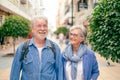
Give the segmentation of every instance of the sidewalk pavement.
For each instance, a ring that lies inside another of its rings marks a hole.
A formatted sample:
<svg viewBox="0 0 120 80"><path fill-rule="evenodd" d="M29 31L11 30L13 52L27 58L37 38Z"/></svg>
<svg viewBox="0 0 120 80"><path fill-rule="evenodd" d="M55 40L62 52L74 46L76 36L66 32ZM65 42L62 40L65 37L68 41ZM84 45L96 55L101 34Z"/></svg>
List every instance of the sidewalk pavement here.
<svg viewBox="0 0 120 80"><path fill-rule="evenodd" d="M119 73L120 75L120 64L116 63L113 63L110 59L109 61L111 65L109 67L107 64L107 60L106 60L98 54L96 52L95 54L98 61L99 66L100 74L98 78L98 80L119 80L120 78ZM8 67L10 68L0 69L0 80L9 80L9 78L11 66ZM0 55L3 54L7 54L5 53L11 52L12 48L13 47L3 50L0 50ZM65 45L59 45L62 50L65 48Z"/></svg>
<svg viewBox="0 0 120 80"><path fill-rule="evenodd" d="M9 80L10 71L13 58L13 54L14 50L13 52L13 46L7 46L7 48L0 50L0 80ZM15 50L17 48L19 44L15 45L16 46Z"/></svg>
<svg viewBox="0 0 120 80"><path fill-rule="evenodd" d="M110 60L109 60L107 61L106 59L102 57L98 54L96 52L95 56L96 55L98 61L100 73L100 77L99 75L98 80L119 80L120 78L119 73L120 75L120 63L114 63ZM110 64L110 65L107 64L108 61L111 63Z"/></svg>

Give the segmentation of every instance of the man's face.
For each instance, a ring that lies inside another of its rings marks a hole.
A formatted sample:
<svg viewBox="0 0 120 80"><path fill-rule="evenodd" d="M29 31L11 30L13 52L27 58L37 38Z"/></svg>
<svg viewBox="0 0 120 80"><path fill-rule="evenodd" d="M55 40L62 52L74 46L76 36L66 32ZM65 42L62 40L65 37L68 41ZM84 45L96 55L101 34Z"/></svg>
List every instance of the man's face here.
<svg viewBox="0 0 120 80"><path fill-rule="evenodd" d="M46 21L42 19L37 19L34 23L34 24L32 28L32 32L35 39L36 38L43 40L45 39L48 33L48 25Z"/></svg>
<svg viewBox="0 0 120 80"><path fill-rule="evenodd" d="M81 38L80 36L81 30L79 29L73 29L75 30L70 31L69 36L70 43L73 45L77 45L81 43L83 40L82 36Z"/></svg>

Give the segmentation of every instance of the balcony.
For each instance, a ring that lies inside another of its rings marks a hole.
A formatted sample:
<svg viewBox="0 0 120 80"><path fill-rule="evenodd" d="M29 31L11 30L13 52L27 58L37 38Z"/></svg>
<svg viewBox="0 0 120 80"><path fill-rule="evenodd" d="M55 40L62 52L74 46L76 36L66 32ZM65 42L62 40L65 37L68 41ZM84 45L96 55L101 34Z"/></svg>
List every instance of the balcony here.
<svg viewBox="0 0 120 80"><path fill-rule="evenodd" d="M22 16L25 18L30 20L30 18L29 14L28 14L23 11L18 7L11 3L10 1L6 0L1 0L0 3L0 9L8 13Z"/></svg>

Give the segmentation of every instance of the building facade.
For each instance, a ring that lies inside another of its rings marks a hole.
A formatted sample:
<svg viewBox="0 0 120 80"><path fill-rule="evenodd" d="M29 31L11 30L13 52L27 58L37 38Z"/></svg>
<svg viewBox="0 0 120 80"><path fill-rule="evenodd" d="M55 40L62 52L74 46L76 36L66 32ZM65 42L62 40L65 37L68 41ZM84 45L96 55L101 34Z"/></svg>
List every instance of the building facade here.
<svg viewBox="0 0 120 80"><path fill-rule="evenodd" d="M60 2L61 0L58 1L63 4L59 5L60 12L59 10L58 15L58 21L60 21L56 23L60 25L58 25L56 26L63 25L68 26L69 27L73 25L74 24L83 24L83 23L92 12L98 1L96 0L65 0L62 2Z"/></svg>
<svg viewBox="0 0 120 80"><path fill-rule="evenodd" d="M31 12L32 8L32 5L29 0L0 0L0 24L1 26L4 21L5 17L11 15L11 14L14 15L18 15L23 17L29 20L32 18L30 18L31 14L32 10Z"/></svg>
<svg viewBox="0 0 120 80"><path fill-rule="evenodd" d="M17 15L25 18L29 20L31 20L31 18L37 15L41 15L44 14L43 10L44 12L43 1L41 0L0 0L0 27L4 22L5 18L10 15ZM12 40L13 41L11 37L3 38L0 36L0 50L1 48L1 43L2 41L7 42L11 42L12 44Z"/></svg>
<svg viewBox="0 0 120 80"><path fill-rule="evenodd" d="M37 7L38 11L40 7L39 6L35 6L37 3L33 3L33 1L41 1L39 0L0 0L0 27L4 22L5 18L10 15L17 15L25 18L29 20L31 20L31 17L38 14L39 13L41 12L37 12L33 9L37 9L35 8ZM6 42L10 42L12 45L13 39L11 37L3 38L2 38L0 34L0 48L0 50L2 46L1 45L3 43L5 43L6 46ZM40 2L37 4L42 4L42 2Z"/></svg>
<svg viewBox="0 0 120 80"><path fill-rule="evenodd" d="M45 14L44 13L44 9L45 9L43 4L43 0L29 0L33 5L33 9L32 16L41 15Z"/></svg>

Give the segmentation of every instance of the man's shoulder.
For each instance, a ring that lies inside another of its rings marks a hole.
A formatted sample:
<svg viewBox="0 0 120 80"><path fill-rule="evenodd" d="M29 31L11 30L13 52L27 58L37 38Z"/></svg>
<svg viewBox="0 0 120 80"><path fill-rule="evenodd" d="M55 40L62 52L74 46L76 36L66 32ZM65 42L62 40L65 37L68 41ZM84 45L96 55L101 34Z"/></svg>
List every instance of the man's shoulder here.
<svg viewBox="0 0 120 80"><path fill-rule="evenodd" d="M59 48L58 44L56 42L49 39L48 39L50 43L50 44L54 45L54 46Z"/></svg>
<svg viewBox="0 0 120 80"><path fill-rule="evenodd" d="M29 45L31 40L29 39L23 41L19 44L18 48L22 49L25 44L27 43Z"/></svg>

